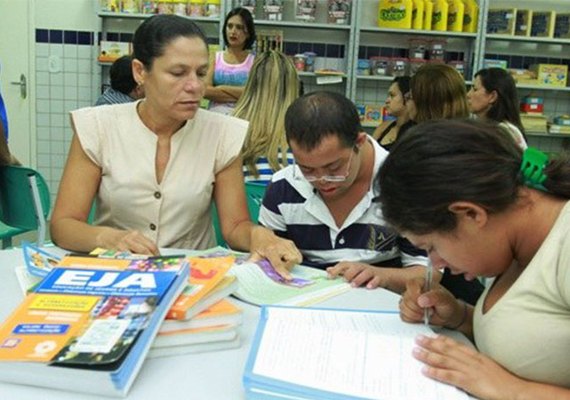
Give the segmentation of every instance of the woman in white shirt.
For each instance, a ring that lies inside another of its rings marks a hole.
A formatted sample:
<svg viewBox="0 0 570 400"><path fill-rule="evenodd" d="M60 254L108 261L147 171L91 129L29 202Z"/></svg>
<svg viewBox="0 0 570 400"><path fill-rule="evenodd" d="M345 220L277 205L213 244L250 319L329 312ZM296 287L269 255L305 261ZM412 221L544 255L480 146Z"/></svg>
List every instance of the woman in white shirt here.
<svg viewBox="0 0 570 400"><path fill-rule="evenodd" d="M512 76L505 70L501 68L489 68L478 71L475 75L472 87L467 94L467 98L470 111L478 117L485 120L495 121L512 136L516 143L523 149L527 147L527 144L519 112L519 101L515 82Z"/></svg>
<svg viewBox="0 0 570 400"><path fill-rule="evenodd" d="M408 281L400 306L402 320L410 322L422 322L427 308L430 324L459 330L474 340L477 350L443 336L432 337L418 336L414 357L426 364L422 371L426 376L458 387L481 399L570 399L570 364L567 359L570 341L570 160L568 156L550 160L547 155L533 148L524 151L496 126L471 120L430 121L412 128L392 150L380 170L378 183L382 189L379 198L384 219L415 245L427 251L434 268L449 267L453 273L472 279L481 276L494 278L474 308L457 299L440 285L432 283L431 290L424 292L424 277Z"/></svg>
<svg viewBox="0 0 570 400"><path fill-rule="evenodd" d="M247 129L247 122L201 109L199 105L205 91L205 79L208 68L208 49L205 36L198 26L190 20L174 15L158 15L145 20L135 32L133 43L133 75L138 84L144 86L146 98L132 103L85 108L71 112L74 135L51 221L52 240L60 246L75 251L90 251L96 247L123 250L146 254L157 254L160 247L172 247L190 249L203 249L215 246L210 209L212 200L216 203L224 239L232 248L250 251L260 257L267 257L278 270L301 260L300 254L291 243L277 237L270 231L255 225L249 220L244 189L240 152ZM94 198L96 202L95 226L86 223Z"/></svg>

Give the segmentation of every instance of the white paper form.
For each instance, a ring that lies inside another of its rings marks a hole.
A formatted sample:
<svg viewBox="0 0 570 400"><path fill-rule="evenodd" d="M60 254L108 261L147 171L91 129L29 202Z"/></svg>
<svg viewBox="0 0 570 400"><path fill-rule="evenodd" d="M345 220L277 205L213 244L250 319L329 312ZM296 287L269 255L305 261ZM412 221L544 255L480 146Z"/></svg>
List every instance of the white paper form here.
<svg viewBox="0 0 570 400"><path fill-rule="evenodd" d="M467 395L453 387L440 383L423 376L420 371L422 364L411 356L415 337L419 334L433 335L432 331L420 324L408 324L401 321L398 314L288 308L269 308L267 320L253 369L254 374L300 385L315 389L364 398L390 400L435 400L468 399Z"/></svg>

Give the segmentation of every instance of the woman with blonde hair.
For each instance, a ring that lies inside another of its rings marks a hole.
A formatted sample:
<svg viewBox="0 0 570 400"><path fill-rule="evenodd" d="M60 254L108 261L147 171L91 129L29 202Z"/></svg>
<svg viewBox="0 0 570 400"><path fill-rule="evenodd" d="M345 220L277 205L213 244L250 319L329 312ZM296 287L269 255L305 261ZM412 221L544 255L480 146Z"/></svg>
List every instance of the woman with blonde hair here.
<svg viewBox="0 0 570 400"><path fill-rule="evenodd" d="M233 116L249 121L249 126L242 150L245 180L269 184L273 173L285 167L293 162L293 158L286 140L284 124L285 114L289 106L299 95L300 82L292 61L283 53L275 50L271 50L258 55L253 65L243 94L237 104Z"/></svg>

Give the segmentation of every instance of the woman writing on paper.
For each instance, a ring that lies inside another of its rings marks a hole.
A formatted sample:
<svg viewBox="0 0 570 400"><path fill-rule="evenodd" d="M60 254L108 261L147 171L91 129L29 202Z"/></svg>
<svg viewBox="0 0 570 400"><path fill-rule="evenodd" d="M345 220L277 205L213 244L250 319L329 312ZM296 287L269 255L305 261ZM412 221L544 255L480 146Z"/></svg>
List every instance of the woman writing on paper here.
<svg viewBox="0 0 570 400"><path fill-rule="evenodd" d="M189 249L203 249L215 246L210 209L212 199L216 203L224 238L233 248L247 250L270 259L276 268L298 262L301 256L290 242L277 238L272 232L254 225L249 221L243 184L242 161L239 155L247 128L245 121L199 109L199 103L205 91L205 78L208 67L208 51L205 37L201 30L190 20L174 15L156 15L144 21L134 34L133 74L137 83L144 86L146 98L136 102L85 108L71 112L72 124L75 132L51 221L51 236L59 246L76 251L89 251L96 247L124 250L147 254L157 254L159 246ZM97 208L95 226L87 225L86 220L95 197Z"/></svg>
<svg viewBox="0 0 570 400"><path fill-rule="evenodd" d="M409 322L422 322L425 308L430 308L431 324L459 330L474 340L477 350L445 337L418 337L414 357L425 363L424 374L434 379L457 386L481 399L570 399L570 365L568 361L570 337L570 159L568 154L557 160L549 160L545 154L535 149L522 150L507 133L496 126L474 121L436 121L418 125L392 149L380 172L378 183L382 188L380 199L383 217L415 245L427 250L434 267L446 267L470 280L482 276L494 279L473 308L458 300L437 283L425 294L423 277L409 281L400 306L402 319Z"/></svg>

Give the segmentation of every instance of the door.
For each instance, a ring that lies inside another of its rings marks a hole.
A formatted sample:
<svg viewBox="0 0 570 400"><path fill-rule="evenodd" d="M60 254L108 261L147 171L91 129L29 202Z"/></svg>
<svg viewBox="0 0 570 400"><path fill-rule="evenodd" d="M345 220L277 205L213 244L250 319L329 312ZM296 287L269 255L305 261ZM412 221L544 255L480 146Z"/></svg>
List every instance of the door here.
<svg viewBox="0 0 570 400"><path fill-rule="evenodd" d="M9 148L22 164L35 166L35 119L33 115L33 105L31 89L36 78L30 74L32 70L30 64L33 42L31 42L32 34L33 9L32 4L33 0L0 0L0 90L6 106L9 125Z"/></svg>

